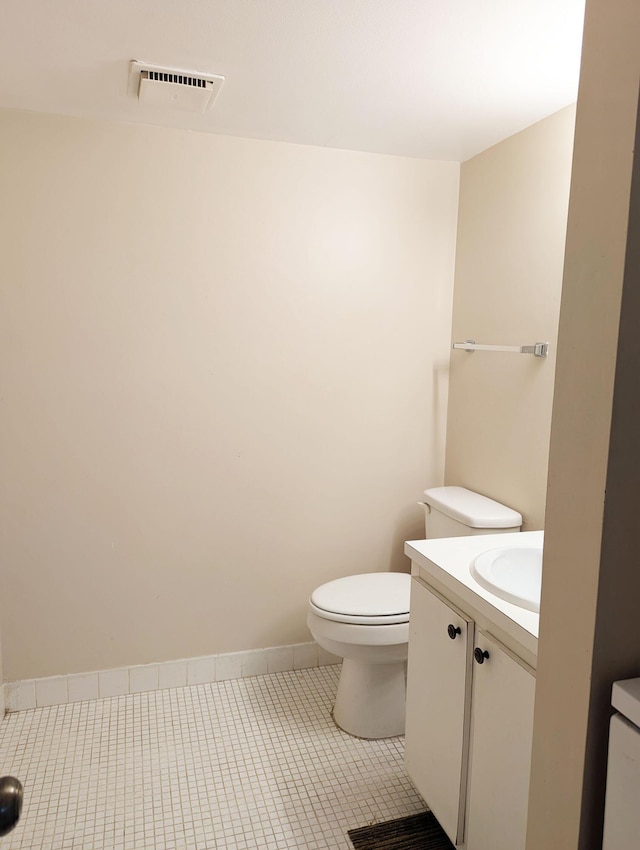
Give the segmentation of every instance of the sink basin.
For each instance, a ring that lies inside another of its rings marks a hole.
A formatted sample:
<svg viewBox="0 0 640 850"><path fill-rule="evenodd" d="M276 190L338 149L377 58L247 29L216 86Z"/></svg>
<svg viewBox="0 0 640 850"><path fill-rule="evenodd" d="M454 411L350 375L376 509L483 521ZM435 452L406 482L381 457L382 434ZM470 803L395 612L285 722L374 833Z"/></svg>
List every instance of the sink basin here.
<svg viewBox="0 0 640 850"><path fill-rule="evenodd" d="M478 556L471 565L470 572L479 584L499 597L521 607L535 612L539 612L542 574L542 547L508 547L489 550Z"/></svg>

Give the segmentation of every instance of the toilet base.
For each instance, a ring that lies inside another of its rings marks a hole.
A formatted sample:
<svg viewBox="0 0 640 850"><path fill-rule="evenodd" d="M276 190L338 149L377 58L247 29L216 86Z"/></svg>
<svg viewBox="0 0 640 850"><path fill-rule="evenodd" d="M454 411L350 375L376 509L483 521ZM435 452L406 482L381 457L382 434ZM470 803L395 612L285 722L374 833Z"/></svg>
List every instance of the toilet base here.
<svg viewBox="0 0 640 850"><path fill-rule="evenodd" d="M392 737L404 734L405 727L406 671L406 661L380 664L369 664L344 658L333 713L335 724L344 731L357 737L368 739Z"/></svg>

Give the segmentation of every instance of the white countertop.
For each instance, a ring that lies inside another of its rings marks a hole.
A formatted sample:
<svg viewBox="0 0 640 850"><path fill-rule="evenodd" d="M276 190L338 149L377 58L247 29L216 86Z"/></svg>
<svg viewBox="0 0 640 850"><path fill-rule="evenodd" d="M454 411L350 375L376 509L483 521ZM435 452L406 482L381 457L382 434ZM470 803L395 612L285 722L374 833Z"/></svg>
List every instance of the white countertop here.
<svg viewBox="0 0 640 850"><path fill-rule="evenodd" d="M491 549L506 547L527 547L543 545L543 531L534 531L410 541L406 542L404 551L418 569L418 574L428 585L430 578L447 588L460 599L535 656L537 652L539 614L525 609L501 599L480 585L471 574L470 565L478 555Z"/></svg>

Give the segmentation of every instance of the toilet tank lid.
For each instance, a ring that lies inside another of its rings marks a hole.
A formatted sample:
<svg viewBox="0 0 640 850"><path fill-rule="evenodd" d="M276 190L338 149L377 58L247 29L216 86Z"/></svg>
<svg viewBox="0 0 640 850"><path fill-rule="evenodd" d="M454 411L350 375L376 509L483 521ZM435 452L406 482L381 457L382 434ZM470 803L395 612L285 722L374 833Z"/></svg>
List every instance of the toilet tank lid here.
<svg viewBox="0 0 640 850"><path fill-rule="evenodd" d="M632 679L622 680L614 683L612 690L612 705L616 709L635 725L640 727L640 678L634 678Z"/></svg>
<svg viewBox="0 0 640 850"><path fill-rule="evenodd" d="M429 489L425 491L425 502L433 508L471 528L518 528L522 525L523 519L520 513L489 498L459 486L444 486Z"/></svg>

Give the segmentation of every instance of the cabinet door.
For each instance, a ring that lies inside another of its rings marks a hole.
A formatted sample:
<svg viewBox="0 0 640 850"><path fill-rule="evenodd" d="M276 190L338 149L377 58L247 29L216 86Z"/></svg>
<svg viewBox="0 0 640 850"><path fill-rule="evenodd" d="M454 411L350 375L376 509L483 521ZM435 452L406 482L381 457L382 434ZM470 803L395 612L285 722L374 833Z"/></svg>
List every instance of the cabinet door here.
<svg viewBox="0 0 640 850"><path fill-rule="evenodd" d="M480 665L474 662L467 832L467 850L524 850L525 846L535 687L534 673L494 639L477 629L476 648L489 654Z"/></svg>
<svg viewBox="0 0 640 850"><path fill-rule="evenodd" d="M405 766L416 787L453 843L462 843L463 837L469 729L471 654L473 646L473 623L429 589L415 577L412 581L409 641L405 750Z"/></svg>

